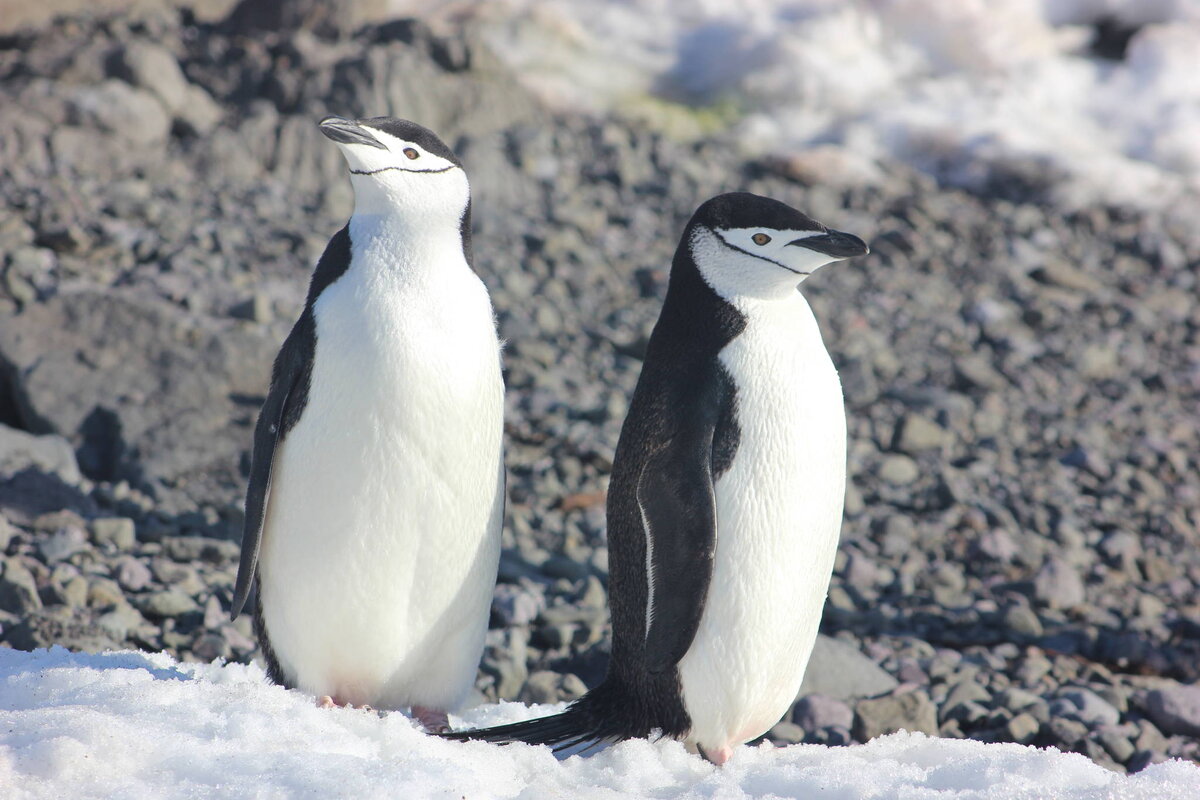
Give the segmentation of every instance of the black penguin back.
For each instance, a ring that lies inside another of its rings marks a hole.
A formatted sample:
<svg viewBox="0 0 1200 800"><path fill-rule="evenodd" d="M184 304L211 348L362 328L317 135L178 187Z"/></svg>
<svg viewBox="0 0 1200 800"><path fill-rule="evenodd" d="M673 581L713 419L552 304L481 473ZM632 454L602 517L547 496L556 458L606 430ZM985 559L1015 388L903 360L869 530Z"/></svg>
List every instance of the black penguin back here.
<svg viewBox="0 0 1200 800"><path fill-rule="evenodd" d="M630 727L662 729L666 735L679 736L691 726L682 702L677 667L654 675L646 666L645 649L648 588L646 534L637 498L638 481L649 461L662 451L679 430L681 412L706 398L723 398L713 444L714 479L727 468L737 447L736 391L720 363L718 354L745 328L744 316L705 282L691 254L691 241L700 223L695 216L687 226L673 260L666 298L659 318L650 337L644 363L617 446L608 494L607 513L610 579L609 592L614 647L605 684L615 684L634 697L617 701L636 717L644 713L648 719L629 719ZM598 693L598 702L610 693Z"/></svg>

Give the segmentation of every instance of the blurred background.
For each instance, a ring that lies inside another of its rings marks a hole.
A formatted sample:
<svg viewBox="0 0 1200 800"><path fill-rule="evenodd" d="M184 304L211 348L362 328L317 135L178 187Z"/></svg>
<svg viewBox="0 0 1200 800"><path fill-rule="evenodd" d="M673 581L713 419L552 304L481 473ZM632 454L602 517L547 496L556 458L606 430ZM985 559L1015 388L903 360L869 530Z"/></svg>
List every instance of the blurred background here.
<svg viewBox="0 0 1200 800"><path fill-rule="evenodd" d="M755 0L746 3L696 2L313 0L0 0L0 646L163 649L184 660L250 660L257 656L247 617L228 623L252 430L274 354L300 310L314 260L353 203L341 158L315 126L323 115L401 115L435 129L465 160L475 193L475 266L490 290L506 345L508 504L504 552L476 699L571 700L602 678L608 647L604 494L614 448L683 222L703 199L733 189L771 195L871 242L872 256L826 269L804 285L843 380L850 424L850 475L842 543L817 649L797 705L769 738L843 745L903 727L936 735L1059 746L1123 771L1171 757L1200 758L1200 533L1200 227L1200 3L1195 0Z"/></svg>

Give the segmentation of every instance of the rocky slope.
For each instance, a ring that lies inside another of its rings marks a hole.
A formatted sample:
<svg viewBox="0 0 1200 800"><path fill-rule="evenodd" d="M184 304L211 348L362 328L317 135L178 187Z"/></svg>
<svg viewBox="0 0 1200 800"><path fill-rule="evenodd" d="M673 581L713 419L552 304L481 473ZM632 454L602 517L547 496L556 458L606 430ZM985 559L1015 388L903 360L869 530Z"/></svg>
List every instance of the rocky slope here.
<svg viewBox="0 0 1200 800"><path fill-rule="evenodd" d="M804 697L771 735L779 741L860 742L894 728L1076 749L1111 767L1133 770L1169 755L1197 758L1200 727L1200 481L1197 412L1200 407L1200 239L1184 209L1157 215L1103 208L1064 215L1014 176L996 175L989 194L965 193L888 163L874 186L838 186L835 151L779 161L742 161L735 141L679 141L627 121L550 115L466 31L437 37L412 20L385 22L350 33L303 17L264 20L245 2L224 21L198 23L187 10L102 19L78 17L0 39L0 551L0 646L167 649L185 659L254 658L247 620L228 623L250 434L274 352L298 312L314 258L350 211L350 193L339 155L315 129L323 114L408 116L438 130L464 157L476 191L476 266L491 291L507 346L509 505L503 561L479 688L483 696L542 701L575 697L602 677L608 643L603 495L613 451L682 223L703 198L737 188L773 195L872 242L873 256L827 270L805 285L843 378L850 420L852 484L836 573Z"/></svg>

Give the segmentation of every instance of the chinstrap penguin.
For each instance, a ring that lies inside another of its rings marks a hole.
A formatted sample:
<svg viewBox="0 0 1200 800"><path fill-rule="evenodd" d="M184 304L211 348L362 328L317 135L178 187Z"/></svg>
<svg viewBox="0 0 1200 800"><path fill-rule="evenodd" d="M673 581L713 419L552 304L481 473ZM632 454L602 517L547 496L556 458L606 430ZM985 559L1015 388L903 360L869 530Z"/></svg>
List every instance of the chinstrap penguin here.
<svg viewBox="0 0 1200 800"><path fill-rule="evenodd" d="M410 121L384 117L356 120L328 117L319 122L321 133L338 144L350 170L355 202L352 218L329 242L314 271L303 311L275 360L270 387L255 429L240 566L231 612L237 618L256 579L255 626L271 679L341 705L407 708L430 730L447 730L446 711L458 706L472 687L482 650L499 556L504 490L502 455L503 390L499 342L488 292L472 269L469 184L460 160L434 133Z"/></svg>
<svg viewBox="0 0 1200 800"><path fill-rule="evenodd" d="M869 252L862 239L827 228L779 201L746 193L730 193L705 201L687 224L673 262L667 294L617 446L607 502L613 652L604 681L558 716L449 735L453 738L550 744L557 750L575 750L658 732L694 744L707 759L722 765L737 746L767 732L794 702L816 637L839 538L846 478L846 427L840 382L814 317L797 285L822 265Z"/></svg>

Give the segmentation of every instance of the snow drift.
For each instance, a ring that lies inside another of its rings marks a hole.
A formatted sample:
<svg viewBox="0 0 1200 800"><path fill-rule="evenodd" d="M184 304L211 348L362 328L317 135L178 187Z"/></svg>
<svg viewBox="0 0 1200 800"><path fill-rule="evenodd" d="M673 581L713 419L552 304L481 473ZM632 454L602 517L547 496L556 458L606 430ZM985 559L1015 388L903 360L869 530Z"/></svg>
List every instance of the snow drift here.
<svg viewBox="0 0 1200 800"><path fill-rule="evenodd" d="M875 180L874 160L893 157L962 185L982 185L998 166L1047 185L1059 202L1081 206L1098 200L1142 206L1164 205L1200 190L1200 4L1197 0L753 0L736 4L717 2L532 0L442 3L446 16L475 16L491 49L526 83L558 107L573 109L645 108L645 99L715 110L732 122L736 141L750 154L792 155L821 148L844 179ZM436 21L426 3L398 0L394 5Z"/></svg>
<svg viewBox="0 0 1200 800"><path fill-rule="evenodd" d="M547 748L447 742L421 734L403 714L316 708L311 697L269 685L258 666L178 663L166 655L126 651L84 655L56 648L28 653L0 648L0 797L13 798L355 797L460 798L781 797L951 799L984 798L1118 798L1168 800L1200 797L1200 766L1176 761L1155 765L1134 776L1115 775L1080 755L1014 745L935 739L918 734L896 733L860 746L834 748L812 745L743 747L723 770L708 764L673 741L629 741L589 757L557 761ZM507 703L467 711L459 722L480 725L525 719L554 709Z"/></svg>

